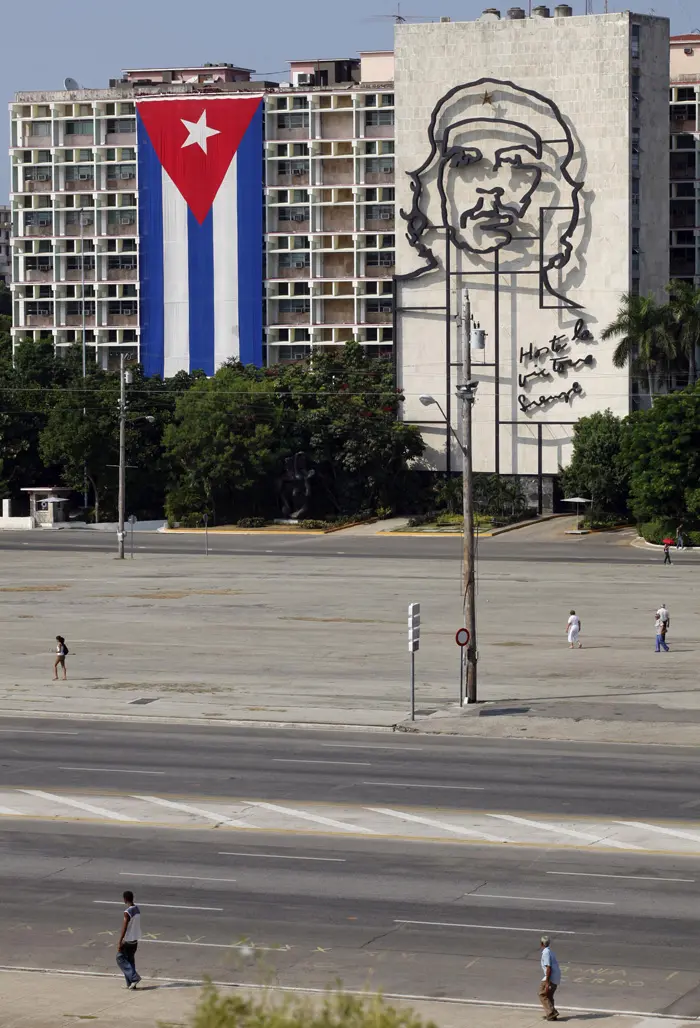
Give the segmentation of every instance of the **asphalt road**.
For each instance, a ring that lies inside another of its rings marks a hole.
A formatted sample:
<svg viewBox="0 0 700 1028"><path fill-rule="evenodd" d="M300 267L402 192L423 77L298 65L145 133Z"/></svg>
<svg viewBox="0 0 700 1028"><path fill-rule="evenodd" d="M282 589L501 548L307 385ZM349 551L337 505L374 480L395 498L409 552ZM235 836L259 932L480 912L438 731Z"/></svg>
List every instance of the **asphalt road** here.
<svg viewBox="0 0 700 1028"><path fill-rule="evenodd" d="M219 535L209 533L209 559L215 559L216 555L281 556L288 558L322 557L327 558L413 559L458 561L461 556L461 540L456 537L411 538L404 536L352 536L339 533L293 537L289 535ZM481 561L517 561L547 563L595 563L645 565L660 563L663 559L660 551L624 545L615 534L580 537L570 542L526 543L518 540L517 534L478 540L478 555ZM26 548L41 551L117 553L114 533L83 530L65 530L48 532L0 532L0 551ZM204 556L204 535L174 535L144 532L135 534L135 560L141 554L188 554ZM700 560L700 552L687 550L672 557L679 564L697 564ZM127 560L131 550L127 544Z"/></svg>
<svg viewBox="0 0 700 1028"><path fill-rule="evenodd" d="M214 797L247 797L265 800L367 804L383 802L468 810L484 810L580 817L589 816L681 819L695 816L700 806L697 794L697 755L693 749L595 746L581 744L418 736L244 728L190 727L135 723L0 719L0 788L130 790L147 782L163 796L202 795Z"/></svg>
<svg viewBox="0 0 700 1028"><path fill-rule="evenodd" d="M277 834L113 824L48 823L3 817L0 835L0 886L3 898L0 966L111 971L123 889L132 887L142 907L146 936L138 954L141 974L192 979L207 973L217 980L325 987L339 978L351 988L381 988L385 993L519 1003L536 999L539 934L550 932L566 977L558 1006L700 1016L699 940L700 860L693 857L561 847L487 847L336 835L324 829L302 836L293 829ZM275 801L375 802L380 781L382 802L451 808L666 818L696 816L695 751L601 747L332 732L307 732L5 718L0 719L0 786L41 790L108 790L113 797L136 790L139 774L156 773L147 788L161 795L255 796Z"/></svg>

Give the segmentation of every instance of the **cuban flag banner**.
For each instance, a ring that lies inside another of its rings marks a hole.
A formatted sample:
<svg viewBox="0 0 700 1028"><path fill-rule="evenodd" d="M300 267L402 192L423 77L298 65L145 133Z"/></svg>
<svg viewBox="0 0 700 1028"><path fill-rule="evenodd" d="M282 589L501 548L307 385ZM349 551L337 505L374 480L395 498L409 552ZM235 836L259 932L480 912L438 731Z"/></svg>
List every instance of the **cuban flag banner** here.
<svg viewBox="0 0 700 1028"><path fill-rule="evenodd" d="M165 376L200 369L210 376L229 358L260 365L262 360L263 258L263 147L262 96L147 98L137 101L140 262L141 350L145 373Z"/></svg>

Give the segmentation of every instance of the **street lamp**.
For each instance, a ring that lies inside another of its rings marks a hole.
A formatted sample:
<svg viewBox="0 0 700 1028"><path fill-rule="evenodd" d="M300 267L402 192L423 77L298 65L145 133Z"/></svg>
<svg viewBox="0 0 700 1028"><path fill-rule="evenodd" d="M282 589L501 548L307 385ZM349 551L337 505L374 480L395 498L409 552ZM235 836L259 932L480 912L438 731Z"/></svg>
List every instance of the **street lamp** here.
<svg viewBox="0 0 700 1028"><path fill-rule="evenodd" d="M118 559L125 559L125 482L126 460L126 434L127 412L126 391L127 373L131 382L131 373L125 372L125 355L123 352L120 356L120 388L119 411L119 465L118 488ZM145 420L153 424L156 419L152 416L140 416L130 420L133 422L139 420Z"/></svg>
<svg viewBox="0 0 700 1028"><path fill-rule="evenodd" d="M452 434L456 439L463 456L463 601L465 625L469 633L469 641L466 648L467 663L466 692L466 704L477 703L477 663L478 657L476 633L474 519L473 512L472 413L472 408L475 401L478 382L471 379L471 346L481 349L484 345L484 332L480 329L472 330L470 302L468 292L465 291L462 320L463 338L463 382L456 387L456 396L463 404L462 439L458 437L439 402L431 395L423 394L419 396L420 403L425 406L436 405Z"/></svg>

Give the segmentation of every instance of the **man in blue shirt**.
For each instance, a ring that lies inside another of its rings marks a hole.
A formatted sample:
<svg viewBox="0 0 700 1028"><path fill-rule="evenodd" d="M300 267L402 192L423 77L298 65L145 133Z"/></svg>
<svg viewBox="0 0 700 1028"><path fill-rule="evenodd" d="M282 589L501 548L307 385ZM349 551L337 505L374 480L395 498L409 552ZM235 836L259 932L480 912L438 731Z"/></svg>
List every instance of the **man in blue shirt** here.
<svg viewBox="0 0 700 1028"><path fill-rule="evenodd" d="M544 934L541 938L541 964L543 975L539 991L539 999L545 1011L545 1019L549 1021L557 1020L559 1013L554 1005L553 997L561 981L561 971L556 957L550 947L550 938Z"/></svg>

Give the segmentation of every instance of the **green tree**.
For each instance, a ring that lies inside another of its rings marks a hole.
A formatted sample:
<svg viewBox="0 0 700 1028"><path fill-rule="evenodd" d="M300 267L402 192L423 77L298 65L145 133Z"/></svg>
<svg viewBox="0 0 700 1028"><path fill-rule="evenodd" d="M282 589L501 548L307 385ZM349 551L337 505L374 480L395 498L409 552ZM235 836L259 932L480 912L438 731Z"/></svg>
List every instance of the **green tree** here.
<svg viewBox="0 0 700 1028"><path fill-rule="evenodd" d="M351 513L399 506L406 490L409 462L423 454L424 444L418 429L399 420L397 414L404 397L395 389L391 362L367 356L358 342L352 341L334 350L316 352L310 360L281 368L277 372L280 395L285 407L289 439L296 449L306 451L319 470L316 504L326 504L328 513Z"/></svg>
<svg viewBox="0 0 700 1028"><path fill-rule="evenodd" d="M11 291L0 278L0 319L3 317L7 317L11 318L12 308Z"/></svg>
<svg viewBox="0 0 700 1028"><path fill-rule="evenodd" d="M664 518L674 524L700 520L700 384L657 399L651 409L634 413L629 417L623 439L622 459L628 462L630 489L630 508L638 521L646 521L656 518Z"/></svg>
<svg viewBox="0 0 700 1028"><path fill-rule="evenodd" d="M616 416L609 409L581 419L574 427L573 442L573 454L570 464L561 473L564 492L571 496L581 495L591 498L591 514L593 519L604 514L613 514L623 516L627 513L627 505L629 486L629 472L626 460L621 457L626 428L625 420Z"/></svg>
<svg viewBox="0 0 700 1028"><path fill-rule="evenodd" d="M629 293L623 295L621 305L613 322L601 332L602 340L619 339L613 354L613 366L620 368L630 365L633 369L638 368L646 374L650 399L656 394L660 377L677 354L676 338L670 327L670 316L667 306L658 304L652 295L642 296Z"/></svg>
<svg viewBox="0 0 700 1028"><path fill-rule="evenodd" d="M197 379L190 389L178 397L173 418L165 430L164 444L173 472L173 483L168 495L166 509L171 520L182 520L188 515L207 514L219 523L245 516L262 514L271 509L275 475L279 473L283 443L282 408L277 396L274 380L259 369L232 362L223 366L213 377Z"/></svg>
<svg viewBox="0 0 700 1028"><path fill-rule="evenodd" d="M697 354L700 344L700 289L695 288L691 283L684 281L672 281L667 288L669 294L668 311L672 328L675 332L680 353L688 360L689 384L693 385L698 379Z"/></svg>

